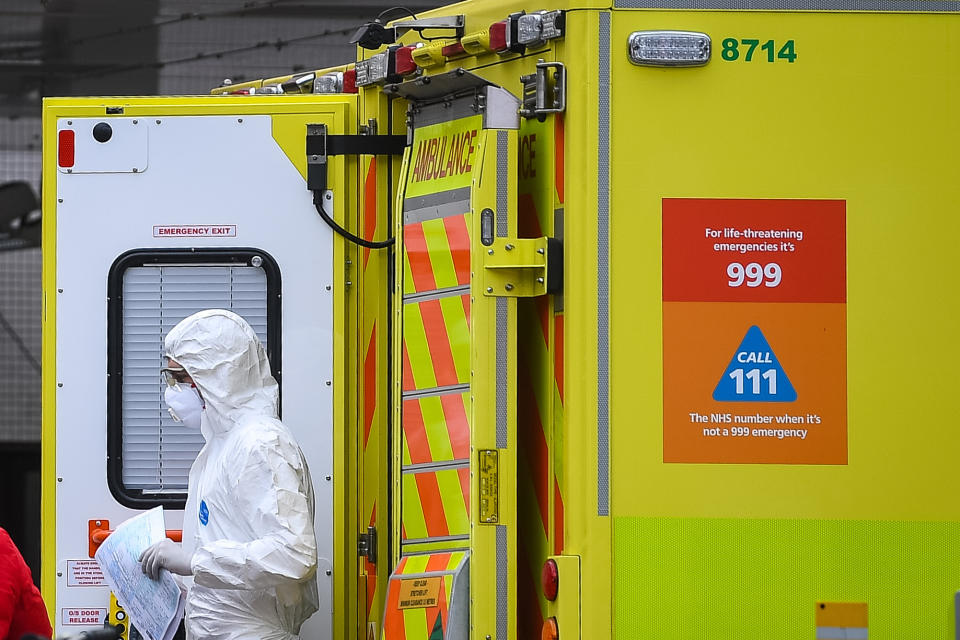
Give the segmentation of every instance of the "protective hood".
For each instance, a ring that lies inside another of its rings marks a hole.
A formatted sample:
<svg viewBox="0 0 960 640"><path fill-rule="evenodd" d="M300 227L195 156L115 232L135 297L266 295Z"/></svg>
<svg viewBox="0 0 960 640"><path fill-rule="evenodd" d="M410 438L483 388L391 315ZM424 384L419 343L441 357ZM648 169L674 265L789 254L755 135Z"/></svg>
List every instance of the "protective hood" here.
<svg viewBox="0 0 960 640"><path fill-rule="evenodd" d="M208 441L214 436L221 435L254 416L278 417L278 384L271 374L267 356L255 332L241 316L227 310L213 309L199 312L184 319L167 334L164 344L164 355L180 364L194 380L205 404L201 429Z"/></svg>

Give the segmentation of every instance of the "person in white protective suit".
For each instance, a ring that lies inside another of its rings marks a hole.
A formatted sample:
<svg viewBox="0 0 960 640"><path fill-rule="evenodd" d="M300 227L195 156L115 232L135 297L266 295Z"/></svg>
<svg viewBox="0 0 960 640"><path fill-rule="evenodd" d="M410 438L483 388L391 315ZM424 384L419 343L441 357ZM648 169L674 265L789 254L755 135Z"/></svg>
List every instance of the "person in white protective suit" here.
<svg viewBox="0 0 960 640"><path fill-rule="evenodd" d="M186 318L167 334L164 347L167 359L165 399L174 418L200 429L206 441L191 469L184 518L182 547L167 539L148 548L141 557L143 571L156 579L161 567L187 578L186 627L188 639L276 640L297 638L302 623L319 608L316 579L317 547L314 529L314 499L311 479L304 456L289 431L278 419L278 384L272 376L266 354L254 331L240 316L225 310L206 310Z"/></svg>

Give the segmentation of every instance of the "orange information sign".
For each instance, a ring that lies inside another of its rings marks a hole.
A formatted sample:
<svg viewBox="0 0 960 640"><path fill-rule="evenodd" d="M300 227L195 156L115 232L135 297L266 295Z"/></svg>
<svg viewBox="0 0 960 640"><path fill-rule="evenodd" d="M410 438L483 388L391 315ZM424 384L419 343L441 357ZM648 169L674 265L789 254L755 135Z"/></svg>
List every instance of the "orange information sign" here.
<svg viewBox="0 0 960 640"><path fill-rule="evenodd" d="M442 584L442 576L405 579L401 580L398 597L398 607L402 609L423 608L438 606L440 589Z"/></svg>
<svg viewBox="0 0 960 640"><path fill-rule="evenodd" d="M845 201L830 200L765 200L663 199L663 360L664 462L683 463L847 464L846 396L846 272Z"/></svg>

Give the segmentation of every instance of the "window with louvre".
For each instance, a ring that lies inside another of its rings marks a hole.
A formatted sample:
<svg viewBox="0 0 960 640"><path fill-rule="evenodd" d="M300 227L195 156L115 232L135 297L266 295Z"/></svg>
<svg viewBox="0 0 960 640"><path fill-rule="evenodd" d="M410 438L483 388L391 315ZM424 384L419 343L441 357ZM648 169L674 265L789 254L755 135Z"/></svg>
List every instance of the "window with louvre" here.
<svg viewBox="0 0 960 640"><path fill-rule="evenodd" d="M276 376L278 355L273 322L278 320L278 288L269 276L277 270L257 252L257 259L224 262L221 252L204 255L191 254L189 264L176 252L172 254L141 253L111 274L111 333L110 371L121 375L110 383L110 469L111 489L122 503L141 507L155 504L176 505L171 502L182 502L187 488L189 469L203 445L203 438L199 431L176 422L170 417L163 399L165 385L159 370L164 366L163 341L166 333L185 317L204 309L219 308L230 310L245 318L267 348ZM198 257L218 261L197 262Z"/></svg>

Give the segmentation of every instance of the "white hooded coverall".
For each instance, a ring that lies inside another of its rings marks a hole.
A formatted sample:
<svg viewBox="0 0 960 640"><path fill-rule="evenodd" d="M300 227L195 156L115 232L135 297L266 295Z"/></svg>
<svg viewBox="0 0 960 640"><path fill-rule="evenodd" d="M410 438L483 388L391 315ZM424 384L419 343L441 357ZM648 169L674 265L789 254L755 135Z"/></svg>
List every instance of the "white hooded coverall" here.
<svg viewBox="0 0 960 640"><path fill-rule="evenodd" d="M314 497L311 479L304 456L289 431L278 419L278 384L272 376L266 354L254 331L240 316L225 310L206 310L190 316L173 328L165 338L165 355L183 367L192 378L205 403L200 426L206 442L191 469L183 529L183 551L193 554L191 565L193 584L189 585L186 604L186 637L198 640L243 639L276 640L297 638L302 623L319 608L316 579L317 547L314 529Z"/></svg>

